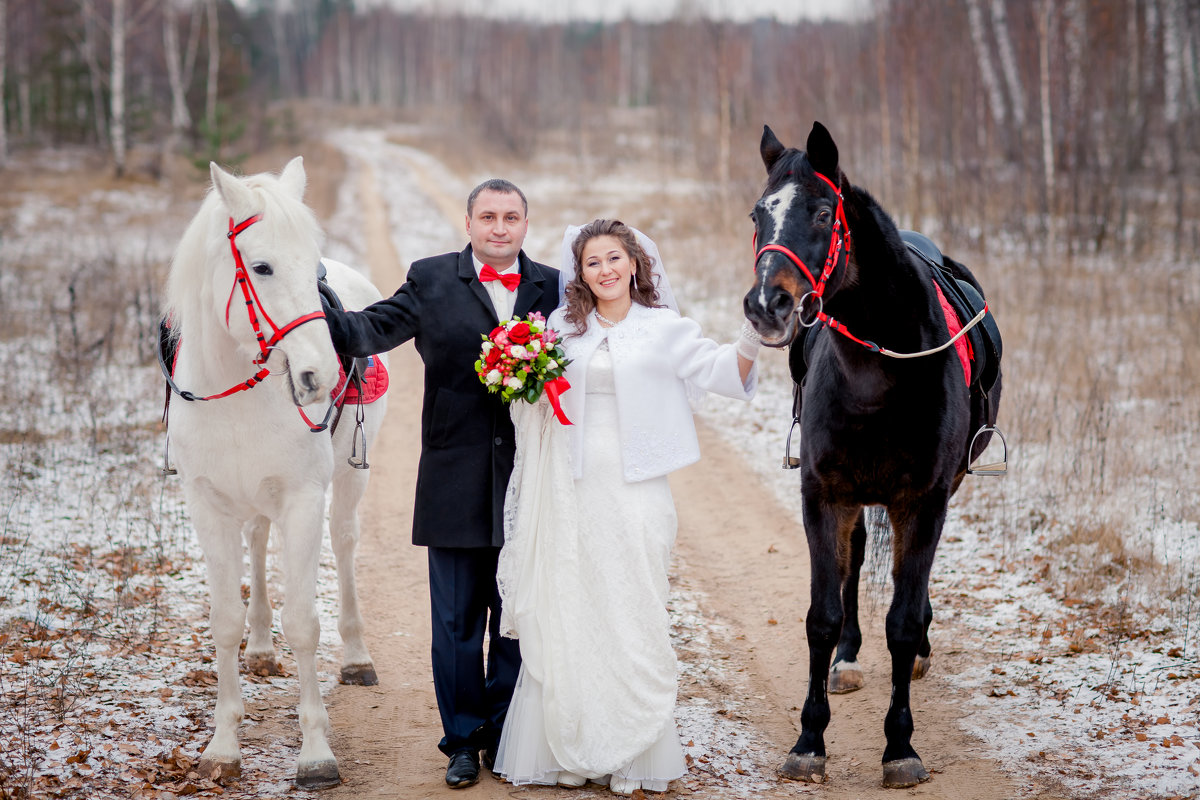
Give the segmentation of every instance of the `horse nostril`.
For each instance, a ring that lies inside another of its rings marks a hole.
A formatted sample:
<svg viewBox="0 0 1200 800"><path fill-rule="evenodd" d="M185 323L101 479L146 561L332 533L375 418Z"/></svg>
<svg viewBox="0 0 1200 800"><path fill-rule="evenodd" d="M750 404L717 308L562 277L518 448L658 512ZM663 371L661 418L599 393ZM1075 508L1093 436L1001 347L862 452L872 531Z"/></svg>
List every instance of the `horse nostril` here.
<svg viewBox="0 0 1200 800"><path fill-rule="evenodd" d="M300 378L300 382L304 389L311 392L317 390L318 384L315 373L314 371L308 370L301 373Z"/></svg>
<svg viewBox="0 0 1200 800"><path fill-rule="evenodd" d="M771 296L766 305L768 313L778 319L784 319L790 315L793 309L794 303L794 299L788 292L782 291L777 291Z"/></svg>

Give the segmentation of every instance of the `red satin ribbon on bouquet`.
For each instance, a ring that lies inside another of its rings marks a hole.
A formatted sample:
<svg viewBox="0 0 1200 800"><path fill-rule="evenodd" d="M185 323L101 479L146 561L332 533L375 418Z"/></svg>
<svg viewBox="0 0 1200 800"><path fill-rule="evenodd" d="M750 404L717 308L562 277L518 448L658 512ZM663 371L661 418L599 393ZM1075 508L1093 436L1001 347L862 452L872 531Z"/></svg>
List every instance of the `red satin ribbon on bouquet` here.
<svg viewBox="0 0 1200 800"><path fill-rule="evenodd" d="M561 376L545 383L544 390L560 423L564 425L572 425L571 421L567 418L562 410L559 399L561 394L571 388L569 383L566 378Z"/></svg>

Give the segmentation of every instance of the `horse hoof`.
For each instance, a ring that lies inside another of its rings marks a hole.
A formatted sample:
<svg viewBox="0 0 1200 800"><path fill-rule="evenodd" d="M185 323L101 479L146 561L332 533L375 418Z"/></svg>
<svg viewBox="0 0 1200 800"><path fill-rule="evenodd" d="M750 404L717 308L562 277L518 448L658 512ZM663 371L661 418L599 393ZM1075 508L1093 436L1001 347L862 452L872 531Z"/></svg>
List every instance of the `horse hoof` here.
<svg viewBox="0 0 1200 800"><path fill-rule="evenodd" d="M923 678L929 671L931 664L931 656L917 656L914 662L912 677L914 680Z"/></svg>
<svg viewBox="0 0 1200 800"><path fill-rule="evenodd" d="M788 757L783 765L778 770L778 774L784 779L820 784L824 782L826 757L806 754L789 753Z"/></svg>
<svg viewBox="0 0 1200 800"><path fill-rule="evenodd" d="M913 757L883 763L883 787L888 788L908 788L929 780L930 776L919 758Z"/></svg>
<svg viewBox="0 0 1200 800"><path fill-rule="evenodd" d="M217 782L237 778L241 776L240 760L230 762L202 757L199 761L196 770L201 777Z"/></svg>
<svg viewBox="0 0 1200 800"><path fill-rule="evenodd" d="M281 676L285 674L282 667L273 654L246 654L243 659L247 673L262 677Z"/></svg>
<svg viewBox="0 0 1200 800"><path fill-rule="evenodd" d="M865 683L863 673L856 663L840 662L831 667L828 682L827 691L832 694L842 694L851 692L861 689Z"/></svg>
<svg viewBox="0 0 1200 800"><path fill-rule="evenodd" d="M370 663L365 665L354 665L342 667L340 675L340 682L344 684L368 686L373 686L378 684L378 678L374 667Z"/></svg>
<svg viewBox="0 0 1200 800"><path fill-rule="evenodd" d="M338 767L335 760L328 760L298 767L295 782L297 788L308 790L318 790L332 787L341 783Z"/></svg>

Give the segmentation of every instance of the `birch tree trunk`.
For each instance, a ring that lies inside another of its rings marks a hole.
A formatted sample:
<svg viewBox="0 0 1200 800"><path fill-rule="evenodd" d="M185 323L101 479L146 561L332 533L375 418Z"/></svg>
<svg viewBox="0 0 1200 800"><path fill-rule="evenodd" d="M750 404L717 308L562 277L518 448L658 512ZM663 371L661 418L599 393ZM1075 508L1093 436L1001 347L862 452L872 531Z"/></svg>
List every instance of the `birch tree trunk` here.
<svg viewBox="0 0 1200 800"><path fill-rule="evenodd" d="M89 81L93 106L93 123L96 129L97 142L103 146L108 140L107 114L104 103L103 88L105 77L97 57L97 31L100 21L93 0L84 0L82 7L84 32L82 47L82 54L89 70Z"/></svg>
<svg viewBox="0 0 1200 800"><path fill-rule="evenodd" d="M217 130L217 115L218 81L220 61L220 56L218 22L218 0L207 0L207 24L208 29L207 44L207 73L205 119L209 137L215 137Z"/></svg>
<svg viewBox="0 0 1200 800"><path fill-rule="evenodd" d="M127 152L125 106L125 43L127 32L127 0L112 0L110 100L111 125L110 130L116 175L121 178L125 174Z"/></svg>
<svg viewBox="0 0 1200 800"><path fill-rule="evenodd" d="M1007 117L1007 109L1003 92L993 62L983 15L979 4L980 0L965 0L968 14L968 22L981 77L987 96L992 116L998 127L1004 128Z"/></svg>
<svg viewBox="0 0 1200 800"><path fill-rule="evenodd" d="M6 97L7 81L6 65L7 61L6 45L7 39L7 0L0 0L0 169L6 168L8 159L7 122L4 98Z"/></svg>
<svg viewBox="0 0 1200 800"><path fill-rule="evenodd" d="M172 99L171 125L173 137L178 138L192 123L186 100L187 82L185 78L185 67L181 59L178 31L178 10L174 0L167 0L164 4L164 46L168 78Z"/></svg>
<svg viewBox="0 0 1200 800"><path fill-rule="evenodd" d="M1170 174L1174 177L1175 197L1174 255L1177 259L1181 257L1184 228L1184 199L1185 193L1181 152L1182 142L1184 99L1183 94L1184 74L1182 29L1184 24L1183 9L1180 0L1165 0L1163 14L1164 120L1166 124L1170 159Z"/></svg>
<svg viewBox="0 0 1200 800"><path fill-rule="evenodd" d="M1039 76L1044 195L1043 211L1046 217L1047 233L1046 251L1053 257L1055 250L1057 223L1057 210L1055 206L1055 163L1050 95L1050 46L1054 25L1053 0L1040 0L1035 7L1035 14L1039 39Z"/></svg>
<svg viewBox="0 0 1200 800"><path fill-rule="evenodd" d="M335 19L337 39L338 100L343 103L352 101L354 92L353 69L351 50L350 12L345 9L338 11Z"/></svg>
<svg viewBox="0 0 1200 800"><path fill-rule="evenodd" d="M1011 105L1015 125L1019 133L1023 131L1026 120L1024 92L1018 69L1014 50L1007 20L1005 0L992 0L991 8L994 34L996 39L1001 63Z"/></svg>
<svg viewBox="0 0 1200 800"><path fill-rule="evenodd" d="M880 9L876 15L877 59L877 78L879 83L882 157L881 172L883 179L882 199L885 204L892 202L894 198L892 183L893 172L892 163L892 140L889 95L889 84L887 66L887 16L886 9Z"/></svg>
<svg viewBox="0 0 1200 800"><path fill-rule="evenodd" d="M281 94L285 97L293 97L296 91L293 81L293 63L284 25L283 13L280 9L278 3L271 3L270 22L272 37L276 55L275 60Z"/></svg>

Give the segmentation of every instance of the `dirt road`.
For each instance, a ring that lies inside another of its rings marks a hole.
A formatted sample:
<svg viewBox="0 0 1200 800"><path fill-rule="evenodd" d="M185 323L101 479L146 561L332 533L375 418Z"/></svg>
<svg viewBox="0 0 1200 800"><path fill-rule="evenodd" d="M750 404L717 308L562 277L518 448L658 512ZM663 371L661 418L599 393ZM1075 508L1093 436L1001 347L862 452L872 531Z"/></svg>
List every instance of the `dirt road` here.
<svg viewBox="0 0 1200 800"><path fill-rule="evenodd" d="M907 791L880 788L883 716L888 702L888 667L878 610L864 624L867 689L833 699L828 782L821 787L778 780L773 773L795 741L807 676L803 618L808 604L808 557L795 524L712 429L701 429L703 461L671 477L680 521L672 601L683 673L680 688L680 719L692 769L667 795L705 798L821 795L830 798L893 798L907 796L953 800L1055 797L1012 782L957 725L963 707L953 689L935 673L914 685L915 745L933 776L930 782ZM325 798L524 797L533 799L611 797L606 789L516 788L485 775L476 786L454 793L443 784L445 758L435 748L441 733L429 665L429 606L424 549L410 545L412 499L418 460L421 365L413 347L406 346L392 352L390 409L382 436L370 453L372 480L363 508L363 533L358 558L362 602L380 682L375 688L337 686L327 697L344 784L321 795ZM403 272L388 233L387 216L371 165L359 164L361 215L373 279L386 293L403 281ZM457 198L430 198L439 208L456 208Z"/></svg>

